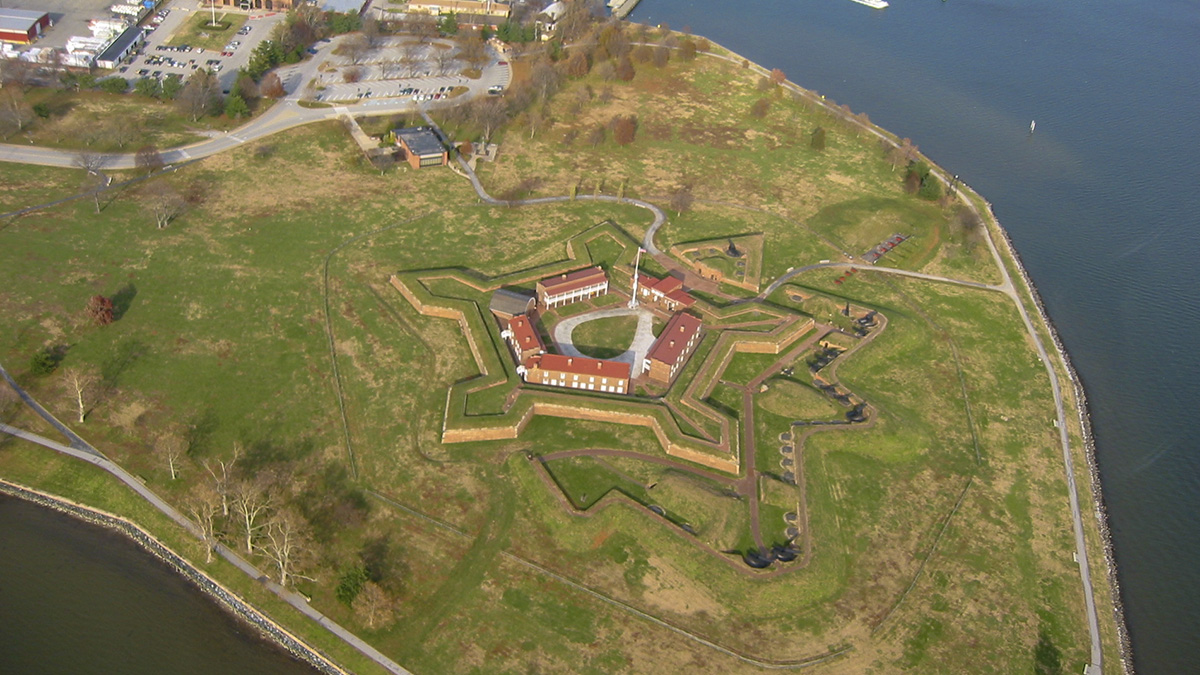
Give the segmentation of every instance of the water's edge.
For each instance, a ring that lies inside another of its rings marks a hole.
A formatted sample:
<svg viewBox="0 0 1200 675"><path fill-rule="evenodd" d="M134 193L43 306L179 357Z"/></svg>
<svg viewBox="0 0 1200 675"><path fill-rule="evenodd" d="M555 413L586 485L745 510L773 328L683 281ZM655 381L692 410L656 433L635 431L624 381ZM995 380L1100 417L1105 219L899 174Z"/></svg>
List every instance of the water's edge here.
<svg viewBox="0 0 1200 675"><path fill-rule="evenodd" d="M284 628L165 545L140 526L122 517L24 486L0 478L0 493L64 514L78 520L119 533L149 554L166 564L194 587L215 601L218 606L250 627L262 638L276 644L291 655L327 675L350 675L331 659Z"/></svg>

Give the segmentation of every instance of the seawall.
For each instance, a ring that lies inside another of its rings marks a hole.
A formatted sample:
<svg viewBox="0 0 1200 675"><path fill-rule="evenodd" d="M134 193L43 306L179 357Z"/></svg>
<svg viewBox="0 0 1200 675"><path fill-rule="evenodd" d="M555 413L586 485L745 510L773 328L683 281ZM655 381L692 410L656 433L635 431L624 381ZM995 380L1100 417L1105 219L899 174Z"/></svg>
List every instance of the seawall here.
<svg viewBox="0 0 1200 675"><path fill-rule="evenodd" d="M305 662L320 672L330 675L348 675L347 671L288 631L176 553L139 526L126 519L52 495L0 479L0 493L50 509L88 523L122 534L148 553L163 562L224 609L254 629L261 637L278 645L294 657Z"/></svg>

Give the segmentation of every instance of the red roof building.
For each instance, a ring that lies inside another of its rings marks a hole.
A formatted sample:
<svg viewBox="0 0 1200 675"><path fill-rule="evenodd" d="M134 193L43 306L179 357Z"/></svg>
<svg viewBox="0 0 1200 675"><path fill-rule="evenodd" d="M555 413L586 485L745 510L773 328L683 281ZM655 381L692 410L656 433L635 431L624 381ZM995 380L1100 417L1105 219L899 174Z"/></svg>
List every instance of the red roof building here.
<svg viewBox="0 0 1200 675"><path fill-rule="evenodd" d="M639 273L637 281L639 300L653 303L670 312L691 308L697 300L683 290L682 280L669 276L661 280L650 276Z"/></svg>
<svg viewBox="0 0 1200 675"><path fill-rule="evenodd" d="M540 280L536 286L538 305L545 310L607 294L609 284L607 276L601 267L594 267Z"/></svg>
<svg viewBox="0 0 1200 675"><path fill-rule="evenodd" d="M513 317L508 323L508 328L500 334L505 338L513 352L518 364L522 364L529 358L536 355L545 353L545 346L537 329L528 315L523 314Z"/></svg>
<svg viewBox="0 0 1200 675"><path fill-rule="evenodd" d="M42 36L51 23L50 14L41 10L28 10L4 8L0 7L0 41L19 44L30 44Z"/></svg>
<svg viewBox="0 0 1200 675"><path fill-rule="evenodd" d="M702 321L693 315L681 312L674 315L651 347L644 360L642 372L648 373L651 380L665 384L671 381L686 362L700 340Z"/></svg>
<svg viewBox="0 0 1200 675"><path fill-rule="evenodd" d="M542 354L530 357L518 371L528 383L609 393L624 394L628 392L631 373L630 364L578 356L574 357L555 354Z"/></svg>

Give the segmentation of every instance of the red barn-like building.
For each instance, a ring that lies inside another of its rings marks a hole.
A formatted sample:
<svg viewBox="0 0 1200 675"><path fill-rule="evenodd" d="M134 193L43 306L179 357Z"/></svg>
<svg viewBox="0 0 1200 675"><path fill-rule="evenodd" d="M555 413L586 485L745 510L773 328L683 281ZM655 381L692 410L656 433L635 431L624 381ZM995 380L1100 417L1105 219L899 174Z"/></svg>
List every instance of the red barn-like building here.
<svg viewBox="0 0 1200 675"><path fill-rule="evenodd" d="M30 44L43 35L46 29L51 25L49 14L41 11L0 8L0 41L19 44Z"/></svg>

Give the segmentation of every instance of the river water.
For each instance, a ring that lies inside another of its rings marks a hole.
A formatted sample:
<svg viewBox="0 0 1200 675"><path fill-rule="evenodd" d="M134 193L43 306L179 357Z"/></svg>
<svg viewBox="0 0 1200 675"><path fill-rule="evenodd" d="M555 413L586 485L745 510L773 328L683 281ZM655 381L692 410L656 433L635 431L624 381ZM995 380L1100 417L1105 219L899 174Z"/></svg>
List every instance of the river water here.
<svg viewBox="0 0 1200 675"><path fill-rule="evenodd" d="M143 551L124 536L21 500L0 495L0 674L48 674L117 673L124 675L227 675L234 672L273 675L312 675L316 671L260 637L253 629L235 619L163 563Z"/></svg>
<svg viewBox="0 0 1200 675"><path fill-rule="evenodd" d="M690 28L859 112L896 134L911 138L932 160L956 174L987 198L1013 239L1084 382L1093 414L1105 500L1108 506L1137 672L1146 674L1195 672L1200 658L1200 526L1200 359L1194 346L1200 325L1200 132L1200 4L1192 0L892 0L889 9L874 10L847 0L791 1L643 0L630 20Z"/></svg>

